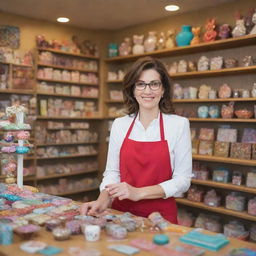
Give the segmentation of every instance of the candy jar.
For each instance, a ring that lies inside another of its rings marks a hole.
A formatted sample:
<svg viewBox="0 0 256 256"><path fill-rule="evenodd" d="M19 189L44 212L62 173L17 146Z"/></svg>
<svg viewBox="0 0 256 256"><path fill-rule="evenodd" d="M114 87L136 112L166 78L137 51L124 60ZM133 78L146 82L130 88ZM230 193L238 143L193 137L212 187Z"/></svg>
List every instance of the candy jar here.
<svg viewBox="0 0 256 256"><path fill-rule="evenodd" d="M193 35L194 35L193 39L192 39L190 44L193 45L199 44L200 43L200 39L201 27L193 27L192 30Z"/></svg>
<svg viewBox="0 0 256 256"><path fill-rule="evenodd" d="M231 90L230 86L227 85L229 84L224 83L226 84L221 85L219 89L218 94L219 98L230 98L231 96L232 91Z"/></svg>
<svg viewBox="0 0 256 256"><path fill-rule="evenodd" d="M208 106L200 106L198 109L198 117L201 118L207 118L208 116L208 109L209 111Z"/></svg>
<svg viewBox="0 0 256 256"><path fill-rule="evenodd" d="M226 39L230 37L231 37L231 30L229 25L228 24L224 24L220 26L218 35L220 39Z"/></svg>
<svg viewBox="0 0 256 256"><path fill-rule="evenodd" d="M219 197L214 189L213 189L209 191L208 191L205 196L204 199L204 204L209 205L207 206L218 207L220 204L220 199L221 201L220 195Z"/></svg>
<svg viewBox="0 0 256 256"><path fill-rule="evenodd" d="M150 31L147 38L146 38L144 42L144 46L145 52L151 52L155 50L156 49L156 45L157 41L156 32L154 31Z"/></svg>
<svg viewBox="0 0 256 256"><path fill-rule="evenodd" d="M170 68L169 66L168 72L170 75L171 77L171 74L174 74L178 72L178 64L175 60L175 62L171 63Z"/></svg>
<svg viewBox="0 0 256 256"><path fill-rule="evenodd" d="M242 173L237 171L234 171L232 177L232 184L237 185L241 185L242 183Z"/></svg>
<svg viewBox="0 0 256 256"><path fill-rule="evenodd" d="M203 38L204 42L209 42L214 41L217 35L217 32L214 30L216 26L215 23L215 19L213 18L208 20L205 26L206 32L204 34Z"/></svg>
<svg viewBox="0 0 256 256"><path fill-rule="evenodd" d="M167 31L167 39L165 44L165 48L171 48L175 47L175 30L173 29L171 29Z"/></svg>
<svg viewBox="0 0 256 256"><path fill-rule="evenodd" d="M243 89L242 92L242 98L249 98L250 96L250 91L247 89Z"/></svg>
<svg viewBox="0 0 256 256"><path fill-rule="evenodd" d="M159 37L157 41L157 49L160 50L165 48L166 40L164 32L161 32Z"/></svg>
<svg viewBox="0 0 256 256"><path fill-rule="evenodd" d="M131 54L131 39L128 37L127 37L123 40L125 41L121 43L119 47L119 55L122 56L126 56L130 54Z"/></svg>
<svg viewBox="0 0 256 256"><path fill-rule="evenodd" d="M179 73L183 73L187 72L187 64L186 60L181 60L178 62L178 66L177 71Z"/></svg>
<svg viewBox="0 0 256 256"><path fill-rule="evenodd" d="M134 45L132 49L132 53L135 54L143 54L144 52L144 48L143 43L144 35L133 35L133 41Z"/></svg>
<svg viewBox="0 0 256 256"><path fill-rule="evenodd" d="M220 114L219 107L217 105L213 105L209 107L209 114L211 118L218 118Z"/></svg>
<svg viewBox="0 0 256 256"><path fill-rule="evenodd" d="M222 105L221 112L221 117L224 118L232 118L234 114L234 102L229 102L229 104L227 105L223 104L225 105Z"/></svg>
<svg viewBox="0 0 256 256"><path fill-rule="evenodd" d="M253 13L252 21L254 24L254 26L250 32L250 34L256 34L256 10L254 14Z"/></svg>

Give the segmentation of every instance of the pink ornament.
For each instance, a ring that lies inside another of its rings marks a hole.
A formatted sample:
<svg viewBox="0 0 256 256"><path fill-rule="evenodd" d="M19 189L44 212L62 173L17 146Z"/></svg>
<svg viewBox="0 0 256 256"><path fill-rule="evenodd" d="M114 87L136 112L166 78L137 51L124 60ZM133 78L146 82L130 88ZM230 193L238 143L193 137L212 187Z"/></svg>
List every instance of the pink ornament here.
<svg viewBox="0 0 256 256"><path fill-rule="evenodd" d="M31 134L27 131L21 131L17 133L17 136L18 140L25 140L29 139L30 135Z"/></svg>

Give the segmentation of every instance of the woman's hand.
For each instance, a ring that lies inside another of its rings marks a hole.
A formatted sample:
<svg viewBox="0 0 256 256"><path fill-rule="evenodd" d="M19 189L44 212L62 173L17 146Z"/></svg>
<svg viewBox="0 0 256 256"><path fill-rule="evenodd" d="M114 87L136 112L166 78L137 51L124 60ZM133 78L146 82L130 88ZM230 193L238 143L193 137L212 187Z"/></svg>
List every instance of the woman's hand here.
<svg viewBox="0 0 256 256"><path fill-rule="evenodd" d="M106 186L106 190L107 190L111 198L118 198L119 200L128 199L132 200L133 201L137 201L141 200L141 192L140 188L137 188L132 186L125 182L120 183L112 184Z"/></svg>

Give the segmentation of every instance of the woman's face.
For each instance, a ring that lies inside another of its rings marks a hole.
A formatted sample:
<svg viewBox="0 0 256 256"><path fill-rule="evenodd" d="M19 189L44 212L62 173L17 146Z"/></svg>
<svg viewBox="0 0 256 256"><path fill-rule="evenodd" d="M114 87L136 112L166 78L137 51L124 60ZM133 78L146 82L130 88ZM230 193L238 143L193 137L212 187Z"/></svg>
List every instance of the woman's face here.
<svg viewBox="0 0 256 256"><path fill-rule="evenodd" d="M134 96L136 99L139 105L140 110L154 110L159 109L159 102L164 93L164 89L161 83L161 79L160 75L156 70L152 69L147 69L149 70L144 70L141 74L138 80L135 84L134 91ZM143 82L147 84L151 83L151 89L149 85L147 85L143 90ZM137 85L139 81L139 86L136 86Z"/></svg>

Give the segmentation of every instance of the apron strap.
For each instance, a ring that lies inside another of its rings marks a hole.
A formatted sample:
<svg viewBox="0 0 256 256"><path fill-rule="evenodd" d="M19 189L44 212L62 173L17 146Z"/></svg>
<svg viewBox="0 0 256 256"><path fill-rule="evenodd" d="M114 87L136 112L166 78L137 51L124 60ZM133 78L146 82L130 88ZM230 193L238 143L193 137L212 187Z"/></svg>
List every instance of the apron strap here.
<svg viewBox="0 0 256 256"><path fill-rule="evenodd" d="M161 141L164 141L165 139L164 131L163 122L163 117L161 111L160 114L160 131ZM127 132L125 139L128 139L132 130L133 127L137 116L137 113L133 120Z"/></svg>

